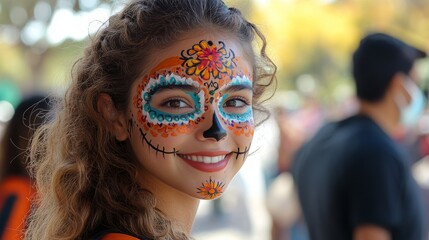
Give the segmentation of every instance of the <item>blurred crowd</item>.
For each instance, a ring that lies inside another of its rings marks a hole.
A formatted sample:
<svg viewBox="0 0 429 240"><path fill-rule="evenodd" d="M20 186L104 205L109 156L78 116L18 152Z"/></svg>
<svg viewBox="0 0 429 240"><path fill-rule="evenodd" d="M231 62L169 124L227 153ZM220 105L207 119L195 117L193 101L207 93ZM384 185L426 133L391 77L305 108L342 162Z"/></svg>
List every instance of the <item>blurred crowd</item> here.
<svg viewBox="0 0 429 240"><path fill-rule="evenodd" d="M249 155L244 165L222 197L212 201L204 201L200 204L192 232L196 240L224 239L231 240L310 240L310 232L304 214L292 168L297 152L316 135L325 124L355 115L358 110L358 99L351 94L333 102L322 101L317 90L303 91L297 88L286 91L280 88L266 104L271 115L269 119L256 129ZM17 90L0 82L0 240L20 240L27 223L27 218L32 206L31 198L36 194L33 176L28 175L28 156L32 138L36 130L49 120L53 100L43 94L38 94L34 92L16 93ZM410 168L412 176L416 181L423 196L424 204L424 218L429 219L429 109L427 104L416 124L409 126L396 126L391 135L393 140L406 154L406 163ZM425 221L425 235L429 238L429 221ZM425 97L428 98L428 89L422 89ZM7 99L13 90L13 99Z"/></svg>

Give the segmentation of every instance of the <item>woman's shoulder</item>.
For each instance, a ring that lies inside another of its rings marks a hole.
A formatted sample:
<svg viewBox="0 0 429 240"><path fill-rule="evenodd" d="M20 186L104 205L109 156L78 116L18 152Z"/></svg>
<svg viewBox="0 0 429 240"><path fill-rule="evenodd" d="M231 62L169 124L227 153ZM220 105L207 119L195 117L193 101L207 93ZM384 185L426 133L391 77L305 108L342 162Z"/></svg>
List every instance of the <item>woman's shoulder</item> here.
<svg viewBox="0 0 429 240"><path fill-rule="evenodd" d="M97 234L95 238L92 239L96 240L151 240L148 238L142 238L119 232L120 231L104 231L98 234Z"/></svg>
<svg viewBox="0 0 429 240"><path fill-rule="evenodd" d="M142 239L134 237L134 236L129 235L121 233L108 233L96 239L99 240L142 240Z"/></svg>

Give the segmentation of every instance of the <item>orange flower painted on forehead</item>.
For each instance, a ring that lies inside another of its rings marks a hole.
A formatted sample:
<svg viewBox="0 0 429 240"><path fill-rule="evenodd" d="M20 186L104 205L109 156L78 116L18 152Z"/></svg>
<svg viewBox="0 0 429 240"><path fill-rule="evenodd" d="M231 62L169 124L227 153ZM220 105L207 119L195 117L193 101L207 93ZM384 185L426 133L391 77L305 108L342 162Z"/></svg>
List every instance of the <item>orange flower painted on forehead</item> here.
<svg viewBox="0 0 429 240"><path fill-rule="evenodd" d="M186 67L186 73L189 75L196 75L205 80L209 80L211 75L215 78L221 78L220 74L232 75L233 69L236 65L235 60L235 55L233 51L225 49L225 44L221 41L219 41L220 48L215 44L211 41L202 40L197 44L193 45L192 48L187 50L185 55L185 49L181 53L181 60L183 60L182 66Z"/></svg>

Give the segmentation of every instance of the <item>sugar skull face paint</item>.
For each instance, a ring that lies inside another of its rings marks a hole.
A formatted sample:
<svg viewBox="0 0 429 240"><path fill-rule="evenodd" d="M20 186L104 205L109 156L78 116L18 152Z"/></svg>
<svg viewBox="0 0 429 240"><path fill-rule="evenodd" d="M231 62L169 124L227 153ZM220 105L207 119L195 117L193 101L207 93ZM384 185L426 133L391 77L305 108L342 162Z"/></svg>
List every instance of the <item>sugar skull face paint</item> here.
<svg viewBox="0 0 429 240"><path fill-rule="evenodd" d="M143 99L143 109L142 114L150 124L170 124L179 125L188 124L190 120L195 120L203 114L204 98L204 92L199 90L199 84L191 79L179 76L172 73L165 76L159 74L158 78L151 78L145 88L142 92L140 97ZM174 98L164 103L165 106L178 108L187 109L176 113L174 112L164 112L152 104L152 99L157 97L157 94L167 89L170 90L176 89L181 94L186 94L185 98L189 99L189 104L183 101L179 98Z"/></svg>
<svg viewBox="0 0 429 240"><path fill-rule="evenodd" d="M189 75L195 75L199 76L202 80L209 80L211 76L216 79L221 78L221 75L224 74L231 76L233 69L236 65L234 61L235 57L234 52L225 48L224 42L218 41L219 47L211 41L201 40L198 44L194 44L191 49L181 51L181 57L184 61L182 65L186 67L186 73Z"/></svg>
<svg viewBox="0 0 429 240"><path fill-rule="evenodd" d="M246 99L234 99L234 101L228 101L229 97L229 94L224 94L220 99L218 106L219 112L223 119L230 124L235 123L245 123L253 121L253 112L251 107L247 107L250 103L246 102ZM231 82L227 84L224 88L233 88L237 89L244 88L251 90L252 88L252 82L244 75L242 76L237 76L233 78ZM234 107L239 109L233 109L236 111L225 111L225 107Z"/></svg>
<svg viewBox="0 0 429 240"><path fill-rule="evenodd" d="M178 42L154 54L159 61L155 61L154 66L135 82L131 90L132 96L129 115L128 128L132 148L144 171L143 176L158 179L166 185L196 198L213 199L221 195L232 178L242 166L250 147L254 129L252 105L252 69L239 42L225 35L211 35L201 41L201 34Z"/></svg>

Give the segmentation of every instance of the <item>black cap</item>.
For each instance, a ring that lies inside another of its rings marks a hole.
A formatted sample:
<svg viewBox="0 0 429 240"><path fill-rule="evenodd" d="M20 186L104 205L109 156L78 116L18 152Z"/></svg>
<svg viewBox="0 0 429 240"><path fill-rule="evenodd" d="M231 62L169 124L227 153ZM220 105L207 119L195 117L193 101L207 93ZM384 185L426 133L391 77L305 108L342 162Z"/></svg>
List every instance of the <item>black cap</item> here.
<svg viewBox="0 0 429 240"><path fill-rule="evenodd" d="M426 53L396 38L383 33L374 33L366 36L361 40L358 47L353 55L353 74L356 85L357 95L360 99L372 101L376 101L381 99L389 86L393 76L397 73L409 74L414 64L415 60L426 57Z"/></svg>
<svg viewBox="0 0 429 240"><path fill-rule="evenodd" d="M370 58L382 55L391 57L390 61L394 63L392 67L397 67L406 73L410 71L413 64L415 60L426 57L428 55L423 51L407 44L399 39L384 33L374 33L368 35L362 39L358 48L355 54L363 57L364 58Z"/></svg>

